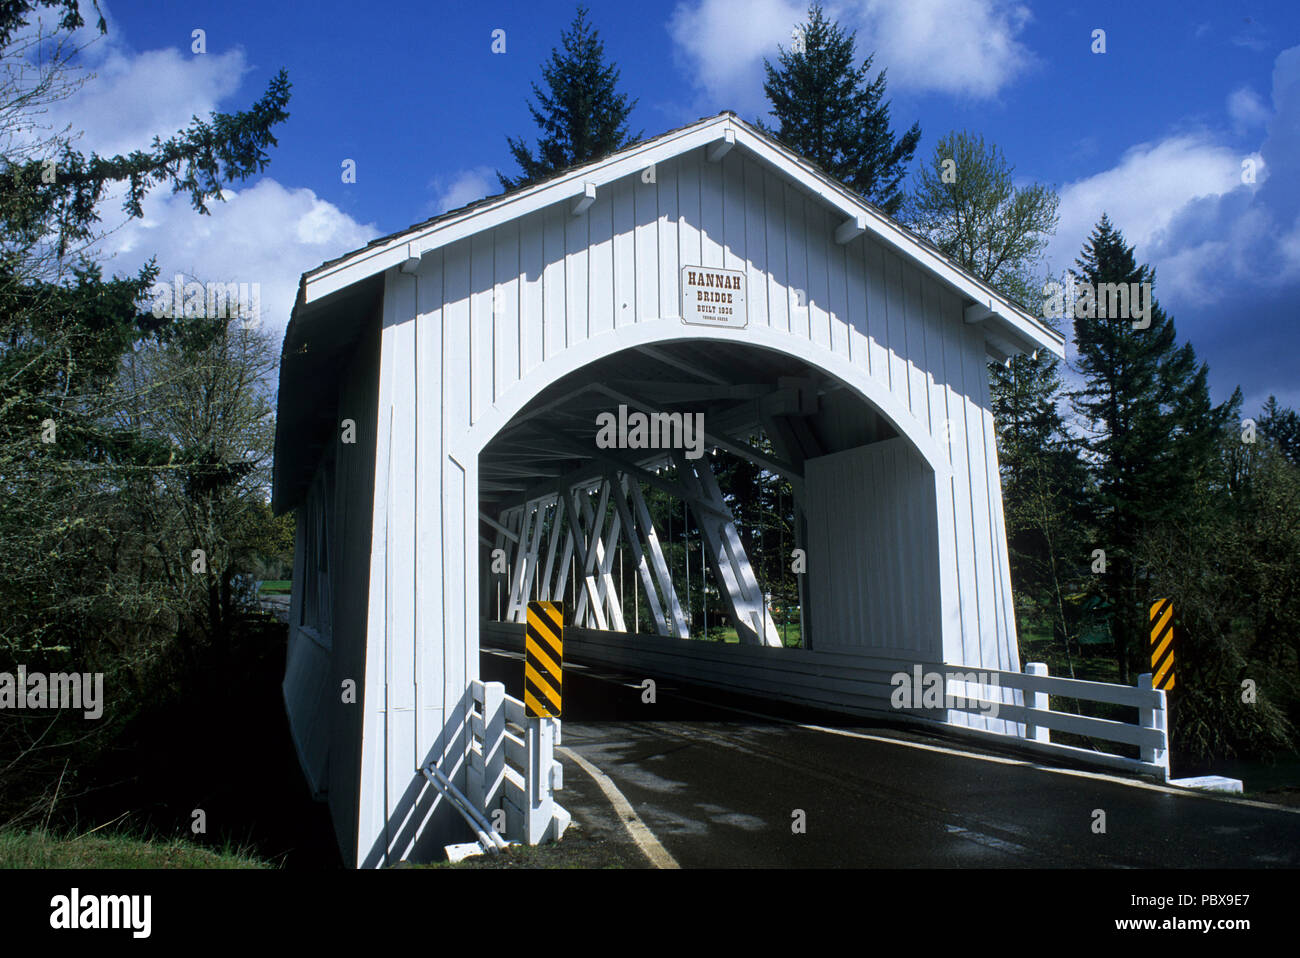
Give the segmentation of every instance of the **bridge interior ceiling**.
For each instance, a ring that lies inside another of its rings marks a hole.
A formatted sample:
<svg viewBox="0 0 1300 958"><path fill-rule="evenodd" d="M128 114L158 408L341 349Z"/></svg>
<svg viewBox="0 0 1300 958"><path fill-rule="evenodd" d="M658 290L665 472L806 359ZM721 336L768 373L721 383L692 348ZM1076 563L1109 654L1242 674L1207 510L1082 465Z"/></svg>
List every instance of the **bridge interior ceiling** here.
<svg viewBox="0 0 1300 958"><path fill-rule="evenodd" d="M540 392L486 447L480 457L479 509L490 516L576 483L590 485L613 468L629 465L648 471L672 461L665 450L601 449L597 444L599 414L627 412L703 414L704 449L738 455L795 482L802 477L804 460L894 437L897 433L872 407L837 380L791 357L754 346L689 342L628 349L581 368ZM759 448L765 438L771 450Z"/></svg>
<svg viewBox="0 0 1300 958"><path fill-rule="evenodd" d="M611 578L613 552L627 550L650 606L655 632L688 637L690 612L685 613L642 492L643 484L685 501L698 525L705 556L742 642L782 645L727 500L713 474L714 455L739 456L788 481L795 508L801 510L805 461L891 438L898 434L865 400L838 380L790 356L753 346L693 341L629 348L587 365L543 389L481 452L479 466L480 541L486 551L508 557L508 600L498 611L502 620L523 622L527 600L577 596L570 623L609 631L629 631ZM642 423L658 415L657 425L638 440L632 429L610 429L635 423L639 415ZM690 425L674 432L671 444L662 433L672 421Z"/></svg>

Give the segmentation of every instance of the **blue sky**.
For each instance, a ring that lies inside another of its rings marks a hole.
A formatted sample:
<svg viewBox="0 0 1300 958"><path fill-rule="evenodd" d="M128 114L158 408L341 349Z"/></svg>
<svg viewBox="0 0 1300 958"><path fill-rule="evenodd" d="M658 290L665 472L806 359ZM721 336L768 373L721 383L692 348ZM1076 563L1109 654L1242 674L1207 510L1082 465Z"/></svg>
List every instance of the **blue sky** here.
<svg viewBox="0 0 1300 958"><path fill-rule="evenodd" d="M921 157L949 129L970 129L1001 147L1022 180L1048 183L1061 193L1061 224L1048 256L1056 272L1070 263L1104 210L1157 271L1156 296L1209 366L1216 400L1241 384L1250 416L1269 393L1300 409L1297 308L1300 285L1300 13L1293 2L1050 3L991 0L849 0L824 5L887 70L895 130L921 123ZM293 97L266 175L239 186L210 218L197 218L180 198L152 196L143 221L124 224L104 244L123 273L156 254L165 276L179 270L207 279L260 281L266 323L283 329L300 273L369 240L498 190L493 170L512 171L505 136L536 136L526 106L530 83L573 16L573 2L386 3L160 2L109 0L110 35L85 55L98 76L51 117L85 131L83 148L122 151L183 126L191 115L246 108L282 65L293 83ZM805 17L806 3L777 0L646 0L633 4L592 0L591 15L635 105L631 126L649 136L727 108L750 120L765 114L761 64ZM343 160L356 160L356 183L341 182ZM490 51L495 29L506 31L506 53ZM1106 53L1091 52L1095 29L1105 30ZM192 52L195 29L205 30L206 53ZM1243 182L1247 160L1256 181ZM122 221L111 207L105 225Z"/></svg>

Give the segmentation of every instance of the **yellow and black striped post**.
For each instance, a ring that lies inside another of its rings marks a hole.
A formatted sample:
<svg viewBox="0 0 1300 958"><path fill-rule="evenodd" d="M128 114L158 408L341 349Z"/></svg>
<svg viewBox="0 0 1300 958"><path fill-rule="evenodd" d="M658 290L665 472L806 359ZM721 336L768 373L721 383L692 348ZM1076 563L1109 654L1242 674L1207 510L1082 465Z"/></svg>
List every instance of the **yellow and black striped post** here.
<svg viewBox="0 0 1300 958"><path fill-rule="evenodd" d="M1151 622L1150 636L1152 680L1152 689L1170 691L1175 686L1173 636L1172 604L1170 599L1160 599L1151 605L1149 614Z"/></svg>
<svg viewBox="0 0 1300 958"><path fill-rule="evenodd" d="M526 717L561 717L563 648L563 604L555 601L529 601L527 608L524 697Z"/></svg>

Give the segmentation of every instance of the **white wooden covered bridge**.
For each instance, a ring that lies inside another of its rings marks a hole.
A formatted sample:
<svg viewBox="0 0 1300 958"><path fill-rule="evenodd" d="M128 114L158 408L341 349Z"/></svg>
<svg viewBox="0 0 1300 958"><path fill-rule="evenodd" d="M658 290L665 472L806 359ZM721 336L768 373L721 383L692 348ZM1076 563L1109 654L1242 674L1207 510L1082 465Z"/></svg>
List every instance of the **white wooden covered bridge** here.
<svg viewBox="0 0 1300 958"><path fill-rule="evenodd" d="M919 664L1020 672L986 361L1026 351L1064 352L1062 337L808 163L729 112L662 135L530 187L487 199L375 242L305 274L283 346L273 506L299 513L285 701L302 763L314 791L329 802L345 859L359 867L434 855L465 828L418 768L431 763L465 790L474 752L468 728L482 637L511 641L529 598L565 598L571 631L565 651L780 697L867 710L889 710L890 674ZM790 482L802 520L804 647L784 649L710 463L713 450L744 457ZM704 556L743 644L726 646L693 640L644 495L654 487L685 501L703 537ZM702 419L704 456L678 435L666 443L598 442L601 416L639 413L676 429ZM609 575L615 544L626 545L653 634L638 634ZM1025 724L949 709L938 720L1024 735ZM1010 709L1024 703L1019 690L996 691Z"/></svg>

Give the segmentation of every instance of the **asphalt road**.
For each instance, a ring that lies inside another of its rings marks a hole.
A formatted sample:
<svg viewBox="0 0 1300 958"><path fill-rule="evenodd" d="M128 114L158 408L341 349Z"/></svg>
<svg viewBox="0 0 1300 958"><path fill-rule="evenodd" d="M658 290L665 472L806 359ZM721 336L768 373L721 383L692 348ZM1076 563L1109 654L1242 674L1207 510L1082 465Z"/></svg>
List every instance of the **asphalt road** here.
<svg viewBox="0 0 1300 958"><path fill-rule="evenodd" d="M1283 868L1300 866L1300 813L1110 781L1101 775L1072 774L1013 763L966 743L767 703L667 680L657 682L655 703L642 702L641 677L565 663L563 743L609 776L650 830L682 867L952 867ZM560 800L589 835L630 843L608 799L576 763L564 760L565 784ZM483 679L502 681L511 695L521 695L523 658L515 653L483 652ZM736 709L782 715L786 722L746 715ZM800 727L788 720L831 727L846 734ZM1105 832L1095 830L1103 812Z"/></svg>

